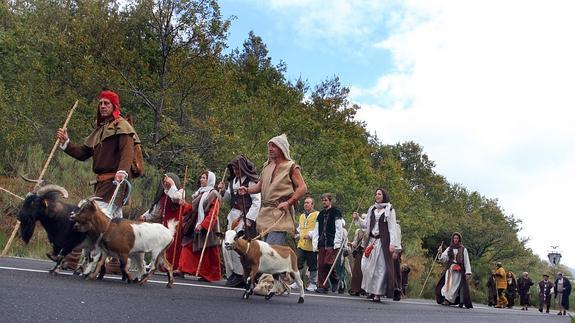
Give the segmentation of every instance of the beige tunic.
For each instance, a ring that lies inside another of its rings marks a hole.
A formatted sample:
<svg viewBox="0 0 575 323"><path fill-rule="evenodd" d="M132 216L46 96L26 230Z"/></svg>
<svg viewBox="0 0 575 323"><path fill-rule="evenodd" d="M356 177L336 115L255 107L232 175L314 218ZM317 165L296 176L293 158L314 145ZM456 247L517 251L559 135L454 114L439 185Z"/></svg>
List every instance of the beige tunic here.
<svg viewBox="0 0 575 323"><path fill-rule="evenodd" d="M292 167L299 167L292 161L286 161L278 165L275 175L273 173L276 165L273 161L268 163L263 167L260 179L261 183L261 197L262 201L259 214L257 220L257 230L260 234L265 232L267 234L267 229L271 227L271 231L284 231L291 235L295 233L295 227L293 218L296 213L292 205L288 213L284 215L281 210L277 209L277 205L282 202L286 201L293 195L294 191L293 183L290 176L290 171ZM277 224L273 224L281 217Z"/></svg>

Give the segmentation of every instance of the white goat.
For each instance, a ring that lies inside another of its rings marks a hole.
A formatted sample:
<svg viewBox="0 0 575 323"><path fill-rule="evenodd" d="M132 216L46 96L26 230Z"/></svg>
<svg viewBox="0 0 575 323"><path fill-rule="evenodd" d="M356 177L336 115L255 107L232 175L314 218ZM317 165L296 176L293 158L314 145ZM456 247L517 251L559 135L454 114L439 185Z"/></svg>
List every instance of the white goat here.
<svg viewBox="0 0 575 323"><path fill-rule="evenodd" d="M226 249L238 252L250 266L251 269L246 282L246 289L242 298L247 299L253 293L255 277L257 273L266 273L274 275L285 273L290 273L294 278L299 287L300 295L297 303L303 303L305 294L303 284L297 266L297 258L294 251L290 248L286 246L274 245L270 245L265 242L258 240L248 241L242 238L243 230L238 233L233 230L229 230L225 233L224 240L224 245ZM276 293L275 283L273 288L265 298L269 299Z"/></svg>

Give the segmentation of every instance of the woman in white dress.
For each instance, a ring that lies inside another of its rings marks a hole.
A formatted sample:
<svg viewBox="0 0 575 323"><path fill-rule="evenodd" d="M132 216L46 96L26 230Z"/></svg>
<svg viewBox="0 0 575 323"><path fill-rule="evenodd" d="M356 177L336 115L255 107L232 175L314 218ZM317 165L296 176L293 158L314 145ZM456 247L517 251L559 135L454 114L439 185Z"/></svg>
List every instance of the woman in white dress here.
<svg viewBox="0 0 575 323"><path fill-rule="evenodd" d="M401 245L400 239L397 235L395 210L391 204L388 193L382 188L378 188L375 193L375 203L368 209L366 219L362 219L356 211L353 215L354 221L358 227L363 229L368 238L364 239L365 246L361 266L363 277L361 285L362 288L374 302L380 302L382 296L393 298L396 285L394 270L392 259L398 256L395 249Z"/></svg>
<svg viewBox="0 0 575 323"><path fill-rule="evenodd" d="M462 237L460 233L453 232L450 245L444 252L441 247L437 250L442 253L439 259L445 263L445 268L439 281L436 287L436 300L438 304L449 305L458 305L461 307L472 308L472 305L469 290L468 280L471 276L471 266L469 260L467 249L462 244Z"/></svg>

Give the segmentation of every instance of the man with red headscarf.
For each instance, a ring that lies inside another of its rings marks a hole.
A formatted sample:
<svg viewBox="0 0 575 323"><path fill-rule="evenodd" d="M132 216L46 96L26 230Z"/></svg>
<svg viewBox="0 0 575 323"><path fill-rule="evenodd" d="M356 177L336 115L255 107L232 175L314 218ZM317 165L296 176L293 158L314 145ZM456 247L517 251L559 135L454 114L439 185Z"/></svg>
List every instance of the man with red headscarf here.
<svg viewBox="0 0 575 323"><path fill-rule="evenodd" d="M82 144L76 144L70 140L66 129L58 128L57 135L61 148L70 156L82 161L92 157L92 169L96 175L95 184L95 195L103 199L99 204L104 211L110 211L109 217L122 217L122 201L126 193L126 189L121 190L116 197L113 206L108 209L116 187L116 183L120 183L131 176L131 167L134 157L134 144L141 142L131 124L120 115L120 104L118 95L111 91L102 91L99 96L99 100L95 128Z"/></svg>

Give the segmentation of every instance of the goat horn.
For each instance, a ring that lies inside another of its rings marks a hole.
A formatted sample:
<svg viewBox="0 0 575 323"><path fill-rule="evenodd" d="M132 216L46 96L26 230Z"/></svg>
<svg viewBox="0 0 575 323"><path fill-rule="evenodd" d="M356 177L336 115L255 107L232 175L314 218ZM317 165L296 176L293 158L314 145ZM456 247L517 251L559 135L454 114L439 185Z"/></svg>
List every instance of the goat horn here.
<svg viewBox="0 0 575 323"><path fill-rule="evenodd" d="M50 192L60 192L63 198L68 198L68 193L66 189L60 186L52 184L42 187L36 192L37 196L42 197L46 194Z"/></svg>
<svg viewBox="0 0 575 323"><path fill-rule="evenodd" d="M36 180L28 178L23 175L20 175L20 177L24 180L28 182L40 184L41 183L45 181L41 180Z"/></svg>

